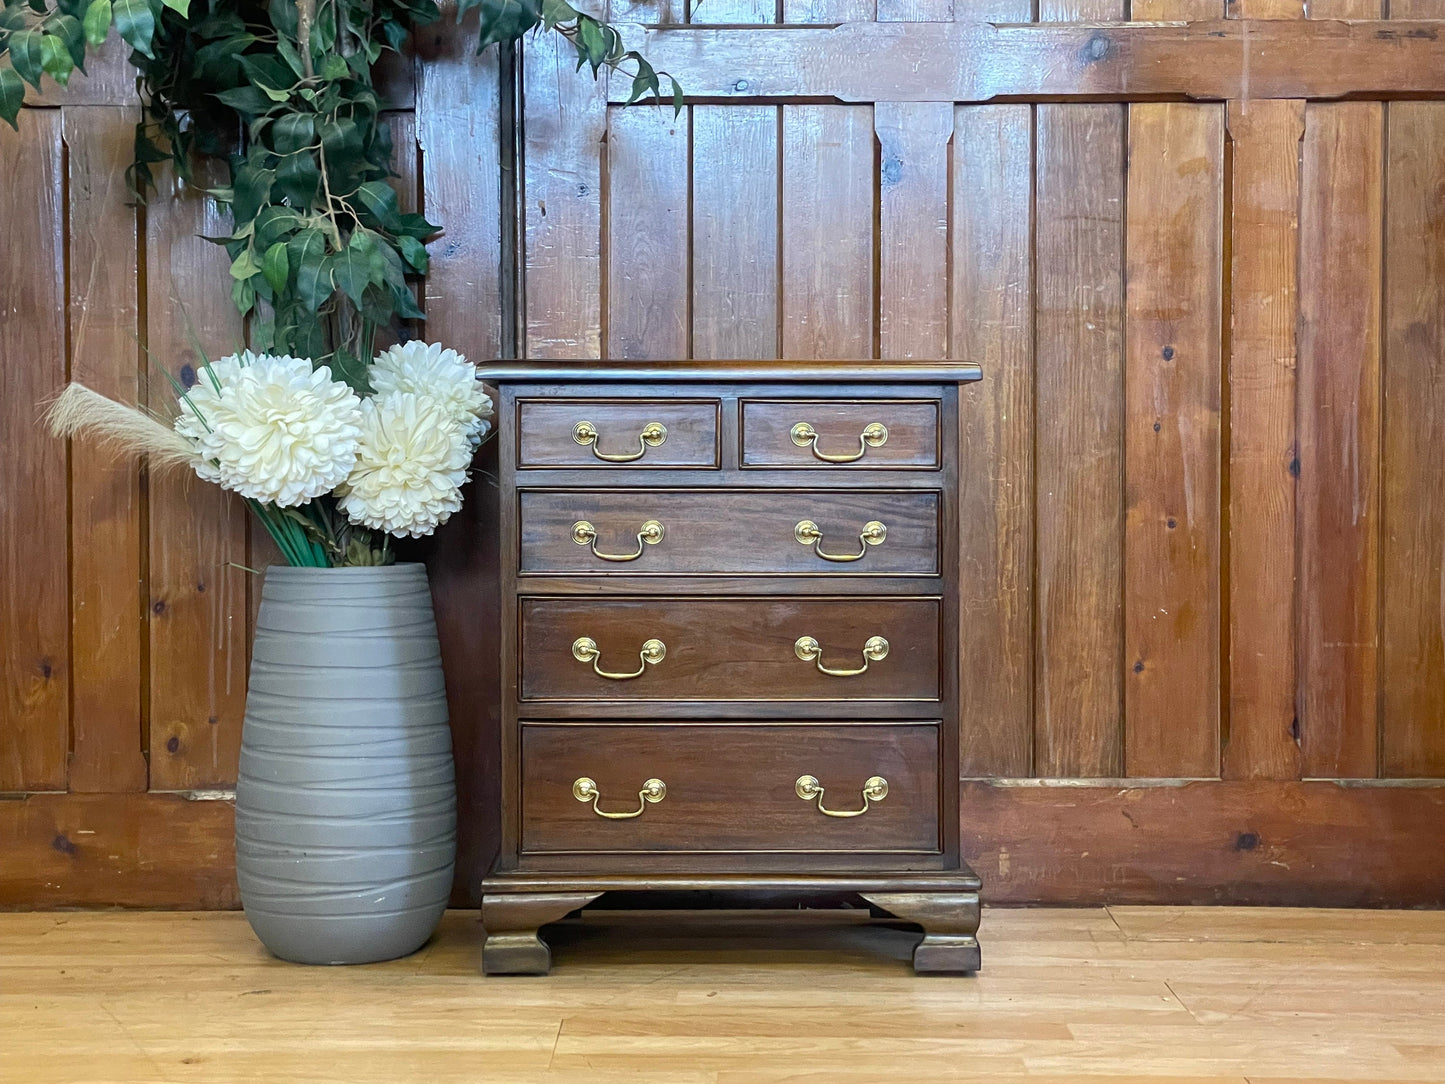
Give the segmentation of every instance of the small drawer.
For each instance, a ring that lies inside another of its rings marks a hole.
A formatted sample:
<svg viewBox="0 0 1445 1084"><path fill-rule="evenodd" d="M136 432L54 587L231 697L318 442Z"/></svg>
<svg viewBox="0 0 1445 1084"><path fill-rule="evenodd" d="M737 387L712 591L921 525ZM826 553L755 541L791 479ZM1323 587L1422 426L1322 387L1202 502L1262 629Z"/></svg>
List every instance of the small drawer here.
<svg viewBox="0 0 1445 1084"><path fill-rule="evenodd" d="M939 724L935 722L880 724L714 723L701 724L523 724L521 734L521 849L523 853L769 851L939 853Z"/></svg>
<svg viewBox="0 0 1445 1084"><path fill-rule="evenodd" d="M716 469L719 465L719 402L715 400L560 399L518 401L518 464L520 468L689 468Z"/></svg>
<svg viewBox="0 0 1445 1084"><path fill-rule="evenodd" d="M935 400L754 400L742 402L741 466L759 468L938 469L941 462L939 439L939 403Z"/></svg>
<svg viewBox="0 0 1445 1084"><path fill-rule="evenodd" d="M936 701L940 694L940 602L932 598L753 598L671 599L526 598L521 601L521 694L523 700L643 701L888 700Z"/></svg>
<svg viewBox="0 0 1445 1084"><path fill-rule="evenodd" d="M939 567L939 493L935 491L671 490L524 490L520 497L520 572L527 573L866 575L937 575Z"/></svg>

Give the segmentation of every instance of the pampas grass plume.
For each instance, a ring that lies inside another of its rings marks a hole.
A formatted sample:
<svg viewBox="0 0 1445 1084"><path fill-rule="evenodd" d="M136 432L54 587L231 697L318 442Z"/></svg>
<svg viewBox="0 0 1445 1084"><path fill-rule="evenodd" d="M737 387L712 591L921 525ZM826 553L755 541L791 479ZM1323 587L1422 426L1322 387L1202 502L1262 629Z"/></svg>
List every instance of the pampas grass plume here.
<svg viewBox="0 0 1445 1084"><path fill-rule="evenodd" d="M58 437L86 436L106 446L137 455L146 455L153 468L193 468L198 459L196 448L190 440L138 408L117 402L77 382L72 382L50 403L45 419L52 433Z"/></svg>

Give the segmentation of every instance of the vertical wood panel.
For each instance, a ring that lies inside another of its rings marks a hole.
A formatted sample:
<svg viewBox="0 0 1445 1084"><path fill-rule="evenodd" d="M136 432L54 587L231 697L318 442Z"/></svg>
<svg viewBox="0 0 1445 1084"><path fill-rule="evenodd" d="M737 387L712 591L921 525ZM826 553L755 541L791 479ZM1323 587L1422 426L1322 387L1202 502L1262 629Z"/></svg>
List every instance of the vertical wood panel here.
<svg viewBox="0 0 1445 1084"><path fill-rule="evenodd" d="M575 48L558 34L528 35L524 40L524 181L522 213L525 224L524 251L525 356L532 358L576 358L601 356L601 260L602 164L606 117L606 77L596 80L575 72Z"/></svg>
<svg viewBox="0 0 1445 1084"><path fill-rule="evenodd" d="M500 169L499 73L496 49L475 57L473 26L444 19L424 31L415 125L421 152L421 205L431 221L443 224L446 234L432 245L425 301L427 338L463 351L474 363L501 355L500 186L516 178ZM496 440L480 451L459 512L419 549L427 564L442 651L456 767L460 829L453 903L477 907L481 880L499 845L500 684L497 633L500 621L495 571L497 564ZM590 76L576 75L577 83L591 85Z"/></svg>
<svg viewBox="0 0 1445 1084"><path fill-rule="evenodd" d="M19 132L0 136L0 288L0 429L4 436L4 454L0 456L0 513L4 547L0 551L0 668L4 681L4 713L0 720L0 791L65 789L69 739L70 633L67 560L67 454L65 442L51 438L40 423L43 402L60 390L66 377L65 272L61 118L58 110L27 110Z"/></svg>
<svg viewBox="0 0 1445 1084"><path fill-rule="evenodd" d="M691 0L692 9L689 21L693 24L771 24L777 21L777 5L775 0Z"/></svg>
<svg viewBox="0 0 1445 1084"><path fill-rule="evenodd" d="M185 472L149 476L150 783L153 790L173 790L232 784L235 778L247 672L248 574L239 567L246 562L247 513L240 499ZM194 343L212 359L237 350L242 344L242 325L227 292L216 287L228 275L226 251L202 238L230 233L230 219L200 190L223 183L223 169L213 162L197 165L197 188L185 188L167 172L158 173L158 191L147 206L146 272L148 348L155 363L187 386L196 379L196 367L204 362ZM148 379L150 407L167 415L176 408L169 382L158 372Z"/></svg>
<svg viewBox="0 0 1445 1084"><path fill-rule="evenodd" d="M1298 159L1305 103L1279 100L1228 103L1228 127L1233 146L1232 292L1231 311L1229 495L1230 725L1223 761L1225 778L1297 778L1300 768L1299 746L1294 732L1296 656L1294 641L1296 550L1295 540L1297 243L1299 194Z"/></svg>
<svg viewBox="0 0 1445 1084"><path fill-rule="evenodd" d="M875 20L876 0L782 0L783 23L826 23L867 22Z"/></svg>
<svg viewBox="0 0 1445 1084"><path fill-rule="evenodd" d="M758 359L778 356L779 110L774 106L725 106L703 105L693 106L693 279L691 308L693 356L710 359Z"/></svg>
<svg viewBox="0 0 1445 1084"><path fill-rule="evenodd" d="M78 792L145 791L149 774L142 749L143 573L140 467L133 459L80 437L71 444L71 542L73 688L69 789ZM109 107L66 107L62 113L69 168L69 312L72 379L121 402L137 403L141 392L138 349L137 217L123 175L133 156L133 112Z"/></svg>
<svg viewBox="0 0 1445 1084"><path fill-rule="evenodd" d="M1389 105L1386 261L1386 357L1384 381L1383 526L1381 561L1381 773L1387 776L1445 776L1445 602L1445 201L1445 103L1393 102Z"/></svg>
<svg viewBox="0 0 1445 1084"><path fill-rule="evenodd" d="M1122 691L1121 571L1123 387L1122 232L1124 107L1105 103L1037 106L1036 335L1036 428L1047 437L1036 440L1036 616L1035 770L1043 776L1112 776L1122 773L1121 695Z"/></svg>
<svg viewBox="0 0 1445 1084"><path fill-rule="evenodd" d="M948 249L949 144L951 140L954 108L951 103L889 103L875 105L874 125L880 153L880 186L879 355L891 359L947 357L949 324Z"/></svg>
<svg viewBox="0 0 1445 1084"><path fill-rule="evenodd" d="M608 112L606 267L608 318L607 357L633 359L675 359L688 357L688 241L689 227L688 198L689 110L676 117L671 106L612 107Z"/></svg>
<svg viewBox="0 0 1445 1084"><path fill-rule="evenodd" d="M1213 777L1219 772L1220 520L1221 243L1224 117L1221 106L1174 103L1131 105L1129 112L1127 292L1125 615L1125 770L1132 776Z"/></svg>
<svg viewBox="0 0 1445 1084"><path fill-rule="evenodd" d="M866 106L794 105L783 107L782 284L783 357L797 359L873 357L874 164L872 110Z"/></svg>
<svg viewBox="0 0 1445 1084"><path fill-rule="evenodd" d="M1382 107L1379 102L1313 103L1306 108L1301 185L1298 393L1300 475L1298 485L1298 694L1303 773L1310 777L1373 777L1377 770L1377 695L1380 349L1382 245Z"/></svg>
<svg viewBox="0 0 1445 1084"><path fill-rule="evenodd" d="M1033 110L1026 104L959 106L954 114L952 347L954 357L982 365L984 381L964 387L960 409L962 480L960 499L961 603L961 771L966 776L1027 776L1031 773L1034 667L1033 644L1033 505L1034 391L1031 232Z"/></svg>

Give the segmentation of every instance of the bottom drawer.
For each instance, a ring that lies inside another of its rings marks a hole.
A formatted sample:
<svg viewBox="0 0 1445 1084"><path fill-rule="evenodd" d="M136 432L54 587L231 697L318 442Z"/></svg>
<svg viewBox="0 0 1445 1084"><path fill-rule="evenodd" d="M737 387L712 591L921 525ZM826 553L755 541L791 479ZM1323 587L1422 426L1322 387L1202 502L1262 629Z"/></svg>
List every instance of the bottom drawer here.
<svg viewBox="0 0 1445 1084"><path fill-rule="evenodd" d="M936 854L940 851L939 723L618 723L524 723L521 730L521 851L524 855L567 852L875 852Z"/></svg>

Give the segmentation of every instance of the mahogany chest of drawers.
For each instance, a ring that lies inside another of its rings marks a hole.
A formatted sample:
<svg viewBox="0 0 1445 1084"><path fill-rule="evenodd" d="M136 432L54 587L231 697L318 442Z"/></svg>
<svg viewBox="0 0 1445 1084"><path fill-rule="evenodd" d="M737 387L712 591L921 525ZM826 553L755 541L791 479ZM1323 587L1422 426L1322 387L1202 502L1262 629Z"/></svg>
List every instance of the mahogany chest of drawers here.
<svg viewBox="0 0 1445 1084"><path fill-rule="evenodd" d="M706 893L710 906L721 896L856 899L925 931L913 958L916 970L976 970L979 880L958 849L958 387L980 376L971 364L865 362L516 363L484 374L499 389L502 706L502 848L483 885L484 971L543 974L551 963L538 929L609 892Z"/></svg>

